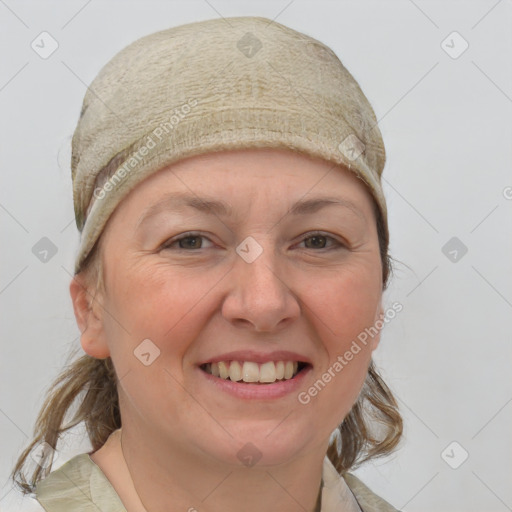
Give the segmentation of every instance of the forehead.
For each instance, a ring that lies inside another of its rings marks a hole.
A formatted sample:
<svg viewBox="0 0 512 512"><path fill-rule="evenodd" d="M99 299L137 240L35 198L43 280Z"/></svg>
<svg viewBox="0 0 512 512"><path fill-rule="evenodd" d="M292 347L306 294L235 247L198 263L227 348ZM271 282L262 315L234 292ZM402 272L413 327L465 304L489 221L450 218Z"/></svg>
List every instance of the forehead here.
<svg viewBox="0 0 512 512"><path fill-rule="evenodd" d="M171 191L193 195L207 192L212 195L230 197L234 201L238 194L246 193L255 197L264 192L276 198L298 198L309 194L331 192L342 193L346 196L350 196L355 202L371 196L364 181L353 172L339 165L290 150L271 148L257 148L226 151L205 154L187 158L158 171L138 185L132 190L133 195L140 195L147 192L152 196L162 195Z"/></svg>
<svg viewBox="0 0 512 512"><path fill-rule="evenodd" d="M242 221L250 211L263 215L291 213L295 216L313 214L332 203L344 207L343 212L367 221L373 217L372 196L364 182L353 172L339 165L289 150L266 148L228 151L205 154L182 160L155 173L138 184L118 206L112 217L133 217L137 227L145 221L163 211L204 213Z"/></svg>

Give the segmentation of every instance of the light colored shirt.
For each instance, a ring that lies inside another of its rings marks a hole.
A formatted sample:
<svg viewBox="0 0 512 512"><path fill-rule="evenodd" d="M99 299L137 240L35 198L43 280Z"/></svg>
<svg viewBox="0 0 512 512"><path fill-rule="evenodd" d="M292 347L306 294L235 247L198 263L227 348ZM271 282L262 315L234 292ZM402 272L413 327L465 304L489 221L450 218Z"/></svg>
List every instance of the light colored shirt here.
<svg viewBox="0 0 512 512"><path fill-rule="evenodd" d="M123 503L108 479L100 468L90 457L87 452L74 457L52 472L44 479L38 482L36 489L36 499L44 508L46 512L115 512L127 512ZM374 493L362 482L352 474L348 473L340 476L326 455L323 465L321 500L320 512L399 512L395 508Z"/></svg>

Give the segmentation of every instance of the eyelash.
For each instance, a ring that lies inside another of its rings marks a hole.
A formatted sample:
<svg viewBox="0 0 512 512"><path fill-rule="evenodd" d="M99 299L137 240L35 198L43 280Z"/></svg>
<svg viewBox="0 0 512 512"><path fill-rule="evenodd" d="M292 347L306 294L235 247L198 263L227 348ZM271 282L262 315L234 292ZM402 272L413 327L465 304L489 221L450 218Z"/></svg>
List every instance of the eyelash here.
<svg viewBox="0 0 512 512"><path fill-rule="evenodd" d="M333 250L340 249L348 247L347 246L333 237L332 237L321 232L312 232L302 239L300 243L305 241L316 236L320 236L335 243L335 247L330 247L320 248L319 251ZM178 238L172 239L162 245L160 249L172 249L173 245L183 240L190 238L201 238L209 240L206 236L193 232L188 232ZM195 252L204 248L194 249L188 249L178 248L177 250L188 252ZM305 248L306 251L309 248Z"/></svg>

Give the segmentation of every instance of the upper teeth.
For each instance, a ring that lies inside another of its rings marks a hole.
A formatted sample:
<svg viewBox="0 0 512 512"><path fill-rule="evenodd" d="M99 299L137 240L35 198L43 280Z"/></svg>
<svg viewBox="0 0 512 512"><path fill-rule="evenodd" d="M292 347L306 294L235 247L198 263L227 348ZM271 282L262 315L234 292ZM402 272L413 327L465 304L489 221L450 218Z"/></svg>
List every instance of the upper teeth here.
<svg viewBox="0 0 512 512"><path fill-rule="evenodd" d="M206 364L204 368L206 372L218 377L235 381L243 381L249 383L261 382L262 383L271 383L277 380L283 380L291 379L298 371L298 361L282 361L274 362L272 361L260 364L247 361L243 362L235 361L219 361L221 362L210 363Z"/></svg>

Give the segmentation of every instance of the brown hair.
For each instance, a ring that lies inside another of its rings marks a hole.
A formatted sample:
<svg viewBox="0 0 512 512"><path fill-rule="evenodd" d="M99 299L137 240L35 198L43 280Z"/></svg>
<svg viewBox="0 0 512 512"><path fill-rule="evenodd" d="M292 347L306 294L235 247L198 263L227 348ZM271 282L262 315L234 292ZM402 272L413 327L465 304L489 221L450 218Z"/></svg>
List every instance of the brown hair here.
<svg viewBox="0 0 512 512"><path fill-rule="evenodd" d="M60 436L83 421L90 441L95 452L102 446L113 431L121 427L121 420L117 390L117 379L111 358L97 359L87 355L82 355L62 371L50 387L36 421L33 440L20 456L11 474L13 480L23 493L33 493L37 482L49 474L53 461L53 451L42 455L41 462L27 481L25 475L25 467L29 454L41 443L45 442L55 449ZM337 430L338 438L331 442L326 454L341 475L370 459L388 455L398 444L402 436L403 424L396 400L371 361L366 379L358 398L351 410ZM383 291L387 288L390 275L393 269L391 259L388 253L388 235L379 209L373 201L383 272ZM95 291L104 289L103 266L101 259L101 236L88 256L80 272L87 273L92 282L96 281ZM77 400L79 405L71 420L64 425L65 416ZM378 433L374 432L376 426L380 426Z"/></svg>

